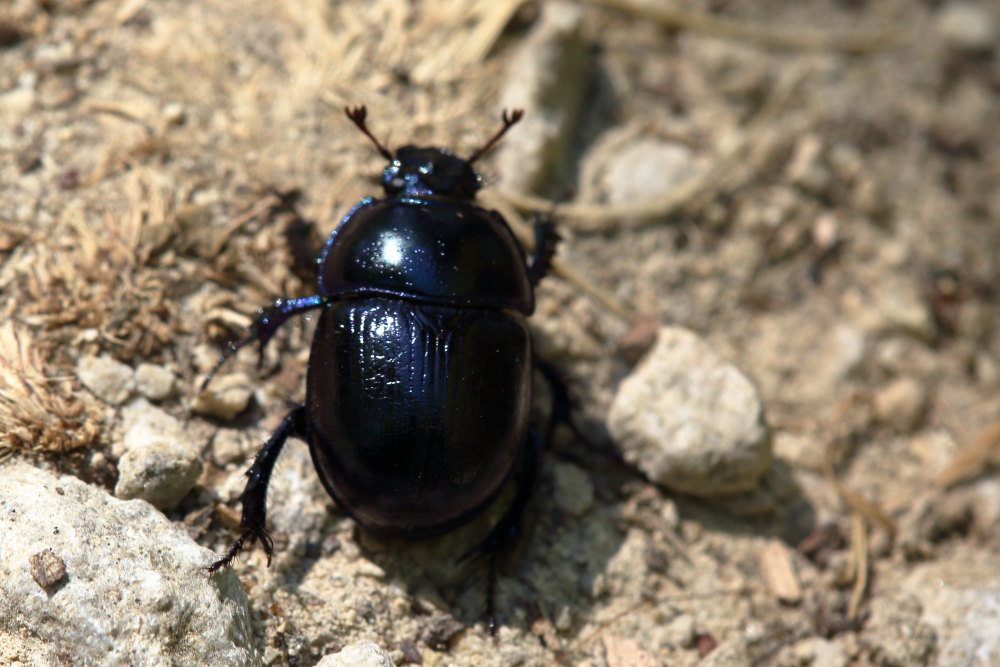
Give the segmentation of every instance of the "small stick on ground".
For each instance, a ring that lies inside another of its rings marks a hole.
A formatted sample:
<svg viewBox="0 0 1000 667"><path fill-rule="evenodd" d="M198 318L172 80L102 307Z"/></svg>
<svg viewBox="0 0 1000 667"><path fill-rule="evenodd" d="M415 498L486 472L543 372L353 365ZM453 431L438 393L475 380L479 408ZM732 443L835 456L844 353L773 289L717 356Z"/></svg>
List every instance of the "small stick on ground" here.
<svg viewBox="0 0 1000 667"><path fill-rule="evenodd" d="M901 47L913 41L914 35L905 29L884 27L872 30L856 31L839 31L821 30L808 27L775 26L727 18L712 14L681 9L669 3L639 2L635 0L593 0L598 4L642 16L669 28L695 32L725 39L746 41L765 48L861 54Z"/></svg>

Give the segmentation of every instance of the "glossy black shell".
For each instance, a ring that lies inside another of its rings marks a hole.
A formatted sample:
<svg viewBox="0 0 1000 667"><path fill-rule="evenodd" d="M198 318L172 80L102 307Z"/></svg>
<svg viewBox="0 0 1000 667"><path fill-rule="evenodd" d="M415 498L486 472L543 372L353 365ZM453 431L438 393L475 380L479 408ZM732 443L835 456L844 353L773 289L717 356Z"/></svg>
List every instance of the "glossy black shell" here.
<svg viewBox="0 0 1000 667"><path fill-rule="evenodd" d="M384 535L420 538L444 532L472 517L494 498L508 476L525 441L531 390L531 340L522 316L497 309L441 306L379 296L329 303L324 308L315 333L307 383L307 409L312 457L325 486L341 507L368 529Z"/></svg>
<svg viewBox="0 0 1000 667"><path fill-rule="evenodd" d="M307 381L307 428L313 460L326 489L345 511L367 528L382 535L421 538L445 532L477 515L498 493L513 470L526 443L531 395L532 345L525 318L534 308L533 288L523 251L500 216L471 202L479 181L467 163L440 149L401 148L382 179L389 198L363 200L345 218L329 239L321 258L319 284L324 303L313 342Z"/></svg>

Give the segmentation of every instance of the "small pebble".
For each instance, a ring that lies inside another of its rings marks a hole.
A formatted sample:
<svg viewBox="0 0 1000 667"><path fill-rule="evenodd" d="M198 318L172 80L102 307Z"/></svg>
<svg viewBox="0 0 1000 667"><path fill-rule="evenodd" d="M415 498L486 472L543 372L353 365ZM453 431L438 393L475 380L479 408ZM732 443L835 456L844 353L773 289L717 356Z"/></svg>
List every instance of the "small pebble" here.
<svg viewBox="0 0 1000 667"><path fill-rule="evenodd" d="M672 643L683 648L688 648L694 645L696 634L695 622L694 617L688 614L680 614L668 623L666 627L667 635Z"/></svg>
<svg viewBox="0 0 1000 667"><path fill-rule="evenodd" d="M43 589L47 589L63 580L66 574L65 562L55 554L52 549L48 548L31 556L29 562L31 575L34 581Z"/></svg>
<svg viewBox="0 0 1000 667"><path fill-rule="evenodd" d="M880 390L874 397L874 406L876 415L879 421L901 432L908 432L915 428L921 421L926 411L928 399L925 386L915 379L908 377L902 377Z"/></svg>
<svg viewBox="0 0 1000 667"><path fill-rule="evenodd" d="M123 409L125 433L120 446L124 451L118 462L119 477L115 489L115 496L124 499L140 498L163 510L175 507L194 486L203 469L200 447L186 434L179 421L141 398Z"/></svg>
<svg viewBox="0 0 1000 667"><path fill-rule="evenodd" d="M629 329L620 339L618 344L619 352L629 365L635 365L651 347L655 341L656 335L660 325L659 321L653 318L642 318L633 322Z"/></svg>
<svg viewBox="0 0 1000 667"><path fill-rule="evenodd" d="M207 387L196 396L192 404L192 409L197 413L226 420L230 420L247 408L252 394L250 378L245 373L234 373L226 375L218 375L213 378Z"/></svg>
<svg viewBox="0 0 1000 667"><path fill-rule="evenodd" d="M619 149L606 167L604 188L609 202L621 204L648 201L662 197L664 193L693 177L698 170L691 150L681 144L645 138Z"/></svg>
<svg viewBox="0 0 1000 667"><path fill-rule="evenodd" d="M394 663L386 651L373 642L359 642L347 646L337 653L328 655L318 662L316 667L394 667Z"/></svg>
<svg viewBox="0 0 1000 667"><path fill-rule="evenodd" d="M654 347L620 386L610 410L608 425L613 438L622 447L626 459L636 465L653 480L679 492L707 497L755 489L760 477L770 468L772 457L769 433L763 419L763 407L755 388L739 370L721 358L692 332L678 327L665 327L660 330Z"/></svg>
<svg viewBox="0 0 1000 667"><path fill-rule="evenodd" d="M81 382L100 399L112 405L120 405L126 402L133 394L135 387L134 373L132 368L106 355L83 357L78 361L76 371Z"/></svg>
<svg viewBox="0 0 1000 667"><path fill-rule="evenodd" d="M184 106L178 103L167 103L162 109L162 116L165 121L172 125L180 125L186 120L186 112Z"/></svg>
<svg viewBox="0 0 1000 667"><path fill-rule="evenodd" d="M800 138L796 143L792 157L786 168L786 174L790 182L812 193L820 194L826 191L831 184L832 176L828 168L823 164L823 153L824 147L822 139L818 135L809 134Z"/></svg>
<svg viewBox="0 0 1000 667"><path fill-rule="evenodd" d="M248 451L246 435L242 430L232 429L220 429L213 438L211 446L211 454L213 462L220 467L224 467L228 464L245 461Z"/></svg>
<svg viewBox="0 0 1000 667"><path fill-rule="evenodd" d="M165 367L147 363L141 363L135 371L135 381L136 387L141 394L152 401L161 401L172 395L175 385L175 377L173 372Z"/></svg>
<svg viewBox="0 0 1000 667"><path fill-rule="evenodd" d="M1000 34L996 18L985 6L971 2L950 2L940 10L937 19L937 31L948 46L958 51L974 53L988 53L994 49Z"/></svg>

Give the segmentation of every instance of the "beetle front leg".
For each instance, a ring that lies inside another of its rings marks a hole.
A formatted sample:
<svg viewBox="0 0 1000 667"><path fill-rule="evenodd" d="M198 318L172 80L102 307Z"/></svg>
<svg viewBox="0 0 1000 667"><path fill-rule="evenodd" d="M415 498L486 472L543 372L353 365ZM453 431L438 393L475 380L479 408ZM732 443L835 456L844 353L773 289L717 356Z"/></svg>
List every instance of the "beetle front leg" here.
<svg viewBox="0 0 1000 667"><path fill-rule="evenodd" d="M529 277L532 286L536 286L548 272L560 238L553 219L549 216L539 216L534 219L533 225L535 238L531 259L528 268Z"/></svg>
<svg viewBox="0 0 1000 667"><path fill-rule="evenodd" d="M208 567L209 572L214 572L228 565L246 548L252 546L255 541L259 541L263 547L270 565L273 549L273 541L266 529L266 496L271 474L278 456L290 435L306 440L307 432L305 406L299 406L290 412L259 451L252 465L247 472L248 481L241 497L243 506L241 523L242 533L229 549L225 556Z"/></svg>
<svg viewBox="0 0 1000 667"><path fill-rule="evenodd" d="M248 344L257 340L259 344L258 368L262 362L265 346L283 324L292 317L320 306L324 303L325 297L318 295L297 299L276 299L270 307L261 309L258 318L248 329L248 334L241 340L229 343L219 360L209 373L202 385L202 391L206 388L211 380L224 363L239 350Z"/></svg>

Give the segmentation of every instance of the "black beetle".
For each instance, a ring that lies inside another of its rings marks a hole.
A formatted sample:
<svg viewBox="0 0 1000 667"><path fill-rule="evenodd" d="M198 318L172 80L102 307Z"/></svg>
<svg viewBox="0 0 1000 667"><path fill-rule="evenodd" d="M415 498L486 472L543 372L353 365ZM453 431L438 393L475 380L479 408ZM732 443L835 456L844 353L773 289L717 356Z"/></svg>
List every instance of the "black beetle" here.
<svg viewBox="0 0 1000 667"><path fill-rule="evenodd" d="M540 449L557 421L565 418L568 398L555 371L534 356L526 319L534 310L534 288L548 271L558 238L551 220L535 221L535 247L529 261L502 216L473 203L482 180L471 166L523 116L520 110L502 114L503 128L466 160L440 148L404 146L392 154L368 131L364 106L344 111L390 163L381 176L386 198L361 200L330 236L319 259L319 295L278 301L262 312L245 339L231 345L219 364L243 345L256 341L262 349L289 317L321 308L308 366L306 402L290 412L255 457L243 495L242 534L210 571L229 565L242 549L259 539L270 560L274 545L265 527L267 485L276 460L289 435L307 441L320 479L337 504L363 527L379 535L415 539L437 536L471 520L489 506L509 480L517 484L512 501L484 541L464 555L490 555L492 563L487 599L491 628L496 555L517 535L534 486ZM552 385L553 413L543 434L528 423L534 367Z"/></svg>

